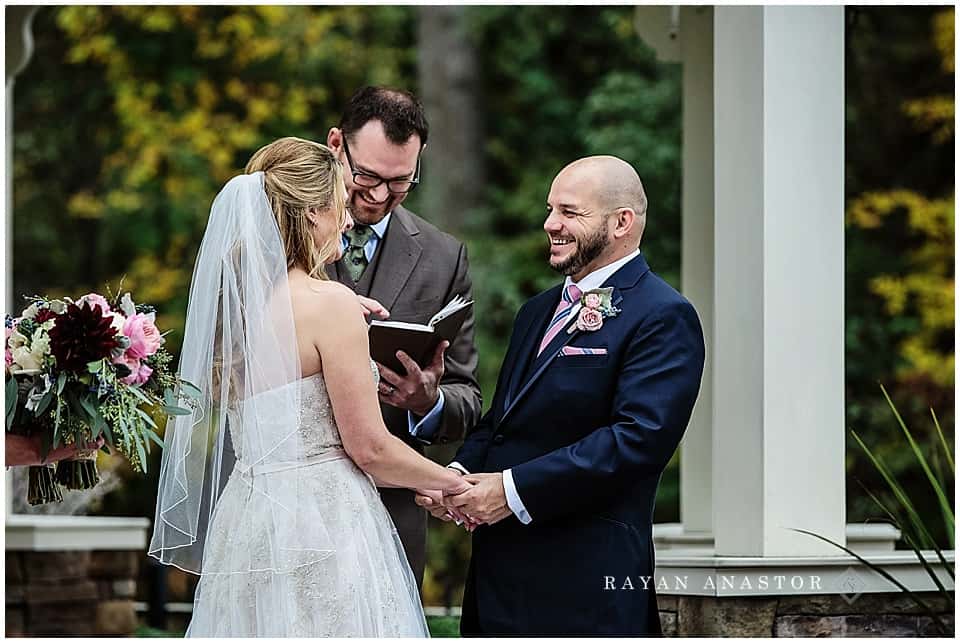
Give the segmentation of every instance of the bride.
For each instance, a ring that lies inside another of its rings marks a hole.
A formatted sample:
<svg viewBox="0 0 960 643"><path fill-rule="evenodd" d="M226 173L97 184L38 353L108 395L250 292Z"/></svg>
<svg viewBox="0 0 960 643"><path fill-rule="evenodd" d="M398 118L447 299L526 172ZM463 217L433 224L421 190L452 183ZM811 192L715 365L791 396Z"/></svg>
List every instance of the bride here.
<svg viewBox="0 0 960 643"><path fill-rule="evenodd" d="M181 376L201 389L188 414L168 422L150 555L163 562L200 575L188 636L373 637L424 636L428 634L416 585L396 531L376 489L376 484L459 493L470 486L458 473L423 458L387 431L378 408L376 367L370 362L362 302L347 287L327 280L323 265L340 257L341 232L351 226L340 163L326 146L296 138L283 138L260 149L247 164L246 174L230 179L214 201L193 274L180 367Z"/></svg>

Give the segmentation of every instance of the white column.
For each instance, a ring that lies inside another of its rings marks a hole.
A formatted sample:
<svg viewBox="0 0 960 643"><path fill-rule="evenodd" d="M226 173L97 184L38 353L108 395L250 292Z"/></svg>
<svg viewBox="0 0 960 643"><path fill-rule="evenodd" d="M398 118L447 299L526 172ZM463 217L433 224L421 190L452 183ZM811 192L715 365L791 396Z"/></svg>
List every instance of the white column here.
<svg viewBox="0 0 960 643"><path fill-rule="evenodd" d="M843 187L844 165L844 7L725 7L714 9L715 265L713 368L713 526L717 556L837 555L837 550L816 539L790 531L790 527L808 529L841 543L845 543L844 406L844 268Z"/></svg>
<svg viewBox="0 0 960 643"><path fill-rule="evenodd" d="M714 249L713 9L709 7L684 7L680 13L679 30L683 82L682 95L683 168L682 175L682 291L698 311L703 329L706 348L706 358L700 393L682 444L680 460L680 517L684 533L708 533L712 531L712 498L713 442L712 419L713 395Z"/></svg>
<svg viewBox="0 0 960 643"><path fill-rule="evenodd" d="M33 51L31 24L38 7L13 6L5 9L6 22L5 27L5 134L6 144L5 167L6 194L5 213L5 233L3 291L5 306L4 313L16 314L13 309L13 155L14 142L13 113L14 82L16 75L24 69ZM4 475L5 493L5 516L12 514L12 473L8 471Z"/></svg>

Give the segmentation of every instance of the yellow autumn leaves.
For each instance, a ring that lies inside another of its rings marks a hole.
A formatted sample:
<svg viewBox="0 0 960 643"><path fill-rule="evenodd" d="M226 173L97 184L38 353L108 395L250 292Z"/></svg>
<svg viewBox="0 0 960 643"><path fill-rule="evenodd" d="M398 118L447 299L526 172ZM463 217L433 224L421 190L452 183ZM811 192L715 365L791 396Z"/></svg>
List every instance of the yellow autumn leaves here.
<svg viewBox="0 0 960 643"><path fill-rule="evenodd" d="M897 346L903 364L896 375L902 380L926 379L943 388L953 388L955 357L953 350L955 286L954 263L955 198L953 194L932 198L904 188L864 193L856 197L847 207L847 223L865 229L874 229L889 225L904 225L910 238L904 239L903 252L893 263L910 266L905 273L882 272L869 281L870 291L884 301L886 312L892 317L910 315L919 318L920 326ZM905 101L903 111L920 131L929 133L934 144L943 144L954 137L954 97L938 95ZM954 68L954 12L952 8L938 13L933 21L934 42L942 60L941 70L952 76Z"/></svg>

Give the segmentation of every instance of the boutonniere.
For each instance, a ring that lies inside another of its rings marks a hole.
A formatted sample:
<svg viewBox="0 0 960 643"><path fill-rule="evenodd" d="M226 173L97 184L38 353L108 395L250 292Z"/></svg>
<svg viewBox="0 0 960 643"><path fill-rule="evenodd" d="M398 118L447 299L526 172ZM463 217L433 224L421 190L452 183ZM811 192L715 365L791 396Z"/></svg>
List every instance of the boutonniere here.
<svg viewBox="0 0 960 643"><path fill-rule="evenodd" d="M585 292L580 299L581 306L575 323L570 326L567 332L571 334L578 330L588 332L596 331L602 328L604 320L618 315L621 311L612 304L613 287L595 289Z"/></svg>

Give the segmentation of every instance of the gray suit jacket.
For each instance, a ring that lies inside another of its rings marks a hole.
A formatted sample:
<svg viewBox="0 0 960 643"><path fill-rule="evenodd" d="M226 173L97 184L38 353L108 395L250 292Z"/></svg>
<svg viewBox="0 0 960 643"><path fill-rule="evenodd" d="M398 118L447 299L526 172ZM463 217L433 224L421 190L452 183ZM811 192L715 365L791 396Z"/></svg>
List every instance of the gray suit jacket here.
<svg viewBox="0 0 960 643"><path fill-rule="evenodd" d="M341 260L327 267L329 276L350 287L359 294L376 299L390 311L390 321L425 323L457 294L472 299L466 247L459 241L401 206L393 210L387 231L359 282L354 283ZM462 440L466 429L477 425L481 411L481 396L476 374L478 359L474 341L474 317L472 311L446 353L445 373L441 381L445 401L440 428L432 443L439 444ZM426 551L426 512L413 503L413 491L383 488L381 494L395 522L418 582L422 582ZM407 411L381 404L385 422L389 430L423 454L423 443L410 435Z"/></svg>

